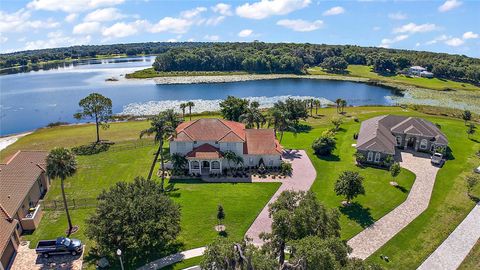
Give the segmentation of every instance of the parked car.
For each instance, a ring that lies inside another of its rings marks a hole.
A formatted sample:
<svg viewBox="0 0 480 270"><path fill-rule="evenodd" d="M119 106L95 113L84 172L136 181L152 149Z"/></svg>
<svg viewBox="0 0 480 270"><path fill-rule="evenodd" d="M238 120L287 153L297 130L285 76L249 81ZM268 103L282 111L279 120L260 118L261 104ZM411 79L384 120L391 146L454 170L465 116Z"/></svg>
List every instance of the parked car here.
<svg viewBox="0 0 480 270"><path fill-rule="evenodd" d="M442 166L444 162L443 155L444 154L438 153L434 153L431 158L431 162L433 165Z"/></svg>
<svg viewBox="0 0 480 270"><path fill-rule="evenodd" d="M83 244L80 240L76 239L72 239L64 237L59 237L54 240L43 240L39 241L35 250L37 254L41 255L46 258L51 255L62 254L70 254L74 256L81 253L83 249Z"/></svg>

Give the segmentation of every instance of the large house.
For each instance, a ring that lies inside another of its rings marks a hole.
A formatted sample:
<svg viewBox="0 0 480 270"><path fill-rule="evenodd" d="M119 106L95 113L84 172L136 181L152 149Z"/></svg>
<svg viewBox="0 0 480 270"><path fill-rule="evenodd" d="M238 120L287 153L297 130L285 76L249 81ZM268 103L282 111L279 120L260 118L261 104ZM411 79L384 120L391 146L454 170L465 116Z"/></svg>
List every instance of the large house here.
<svg viewBox="0 0 480 270"><path fill-rule="evenodd" d="M187 157L189 173L194 174L199 174L220 173L223 169L234 165L229 163L224 157L225 151L231 151L243 158L243 166L248 167L254 167L263 165L267 167L276 167L280 166L281 160L282 149L275 137L275 133L273 129L246 129L244 124L236 122L213 118L206 118L182 123L176 128L175 135L170 138L170 154L180 154Z"/></svg>
<svg viewBox="0 0 480 270"><path fill-rule="evenodd" d="M430 122L421 118L392 115L383 115L366 120L362 122L358 136L356 147L358 152L362 153L365 157L367 162L372 163L381 163L389 156L393 156L397 149L410 149L415 151L419 151L431 153L438 152L445 153L448 142L446 137L437 126Z"/></svg>
<svg viewBox="0 0 480 270"><path fill-rule="evenodd" d="M4 164L0 164L0 270L6 269L15 254L19 244L19 236L25 231L32 231L36 229L40 221L43 214L40 206L39 201L46 193L50 184L50 181L45 172L45 164L48 153L43 151L19 151Z"/></svg>
<svg viewBox="0 0 480 270"><path fill-rule="evenodd" d="M426 68L419 66L411 66L408 71L409 75L421 77L432 78L434 77L434 75L433 73L428 71Z"/></svg>

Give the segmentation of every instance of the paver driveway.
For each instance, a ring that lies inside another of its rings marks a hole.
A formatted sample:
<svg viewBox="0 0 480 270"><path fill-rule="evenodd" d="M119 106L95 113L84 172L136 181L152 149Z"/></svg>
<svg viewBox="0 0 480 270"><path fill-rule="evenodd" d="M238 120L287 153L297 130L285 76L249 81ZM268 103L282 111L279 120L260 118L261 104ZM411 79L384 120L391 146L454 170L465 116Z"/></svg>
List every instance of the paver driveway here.
<svg viewBox="0 0 480 270"><path fill-rule="evenodd" d="M10 270L42 270L46 269L57 270L81 270L82 268L83 256L84 252L80 255L75 256L67 255L60 255L52 256L48 258L44 258L37 255L34 249L29 249L28 243L20 245L16 256L11 266Z"/></svg>
<svg viewBox="0 0 480 270"><path fill-rule="evenodd" d="M435 181L436 175L439 168L431 165L429 154L417 153L401 152L401 156L400 165L405 168L415 173L416 177L415 181L407 198L403 203L376 222L348 241L348 244L353 250L350 256L365 259L371 255L422 213L428 206Z"/></svg>
<svg viewBox="0 0 480 270"><path fill-rule="evenodd" d="M249 237L253 239L253 244L258 245L264 244L263 242L258 235L263 232L271 232L271 228L272 220L269 216L268 205L274 202L282 192L287 190L298 191L308 191L316 178L316 171L308 156L304 150L291 150L293 151L287 152L283 155L283 159L291 162L293 171L292 175L282 180L282 184L262 210L248 230L246 234Z"/></svg>

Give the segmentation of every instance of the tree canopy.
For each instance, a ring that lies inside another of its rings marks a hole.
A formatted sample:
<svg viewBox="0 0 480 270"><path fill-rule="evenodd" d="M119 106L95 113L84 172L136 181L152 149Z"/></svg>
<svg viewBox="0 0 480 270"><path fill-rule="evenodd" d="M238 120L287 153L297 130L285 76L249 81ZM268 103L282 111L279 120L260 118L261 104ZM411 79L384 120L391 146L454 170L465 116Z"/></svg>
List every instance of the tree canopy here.
<svg viewBox="0 0 480 270"><path fill-rule="evenodd" d="M239 122L240 121L240 117L246 113L249 105L249 101L245 99L239 98L233 96L229 96L219 104L220 106L220 110L223 118L227 120Z"/></svg>
<svg viewBox="0 0 480 270"><path fill-rule="evenodd" d="M99 125L105 129L109 127L108 123L111 119L112 115L112 103L111 99L97 93L91 93L91 94L79 101L79 105L82 110L74 115L75 119L94 119L96 126L96 141L98 142L100 141L99 132Z"/></svg>
<svg viewBox="0 0 480 270"><path fill-rule="evenodd" d="M337 195L342 195L346 197L348 203L354 198L360 195L365 194L365 190L362 183L364 179L358 172L352 171L343 171L340 175L335 185L334 189Z"/></svg>

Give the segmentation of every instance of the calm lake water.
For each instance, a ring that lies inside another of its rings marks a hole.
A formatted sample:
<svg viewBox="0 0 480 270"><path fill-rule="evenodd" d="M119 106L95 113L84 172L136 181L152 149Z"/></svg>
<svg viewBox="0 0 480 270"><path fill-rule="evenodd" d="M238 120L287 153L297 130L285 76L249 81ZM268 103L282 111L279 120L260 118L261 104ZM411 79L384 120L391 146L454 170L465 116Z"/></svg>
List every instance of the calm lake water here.
<svg viewBox="0 0 480 270"><path fill-rule="evenodd" d="M114 113L133 113L138 114L161 110L162 107L174 106L184 100L196 100L198 105L196 110L214 109L217 102L229 95L240 97L261 97L268 102L274 102L278 97L293 96L307 96L323 98L330 100L341 98L346 99L349 105L388 105L392 104L390 97L394 94L393 90L361 83L321 80L299 79L286 79L210 84L173 85L155 85L152 80L127 80L123 78L124 74L140 69L151 66L154 57L138 57L134 58L112 59L89 61L82 64L69 65L56 69L37 71L0 76L0 135L4 135L22 132L45 126L49 123L59 121L77 123L72 114L78 111L78 101L92 92L98 92L112 99ZM113 77L120 79L116 82L106 82L105 78Z"/></svg>

